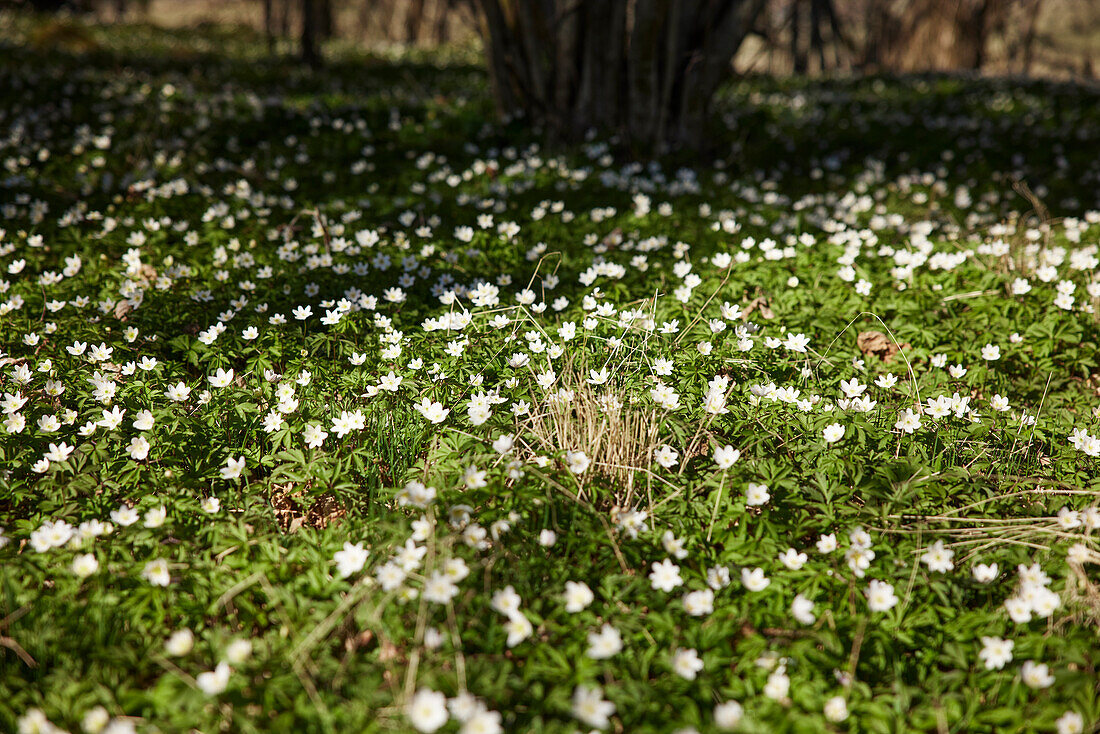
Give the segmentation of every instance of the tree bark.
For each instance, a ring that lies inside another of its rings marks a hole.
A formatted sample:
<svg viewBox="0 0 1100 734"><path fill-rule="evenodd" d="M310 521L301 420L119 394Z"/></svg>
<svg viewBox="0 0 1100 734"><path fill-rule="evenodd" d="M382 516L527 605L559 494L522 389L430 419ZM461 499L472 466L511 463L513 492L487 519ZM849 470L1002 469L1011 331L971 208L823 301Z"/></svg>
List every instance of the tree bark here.
<svg viewBox="0 0 1100 734"><path fill-rule="evenodd" d="M792 58L793 70L795 74L805 74L808 69L808 62L807 57L803 52L800 42L801 28L801 0L792 0L791 4L790 19L791 30L790 45L790 51Z"/></svg>
<svg viewBox="0 0 1100 734"><path fill-rule="evenodd" d="M264 31L268 48L268 53L274 56L275 48L275 37L273 0L263 0L263 19Z"/></svg>
<svg viewBox="0 0 1100 734"><path fill-rule="evenodd" d="M316 34L318 39L323 40L331 39L335 34L336 30L332 4L332 0L314 0L315 4L317 17Z"/></svg>
<svg viewBox="0 0 1100 734"><path fill-rule="evenodd" d="M490 71L498 105L502 111L520 110L546 124L558 137L580 138L592 127L620 133L631 144L661 148L699 145L712 98L723 80L732 72L732 59L766 0L479 0Z"/></svg>
<svg viewBox="0 0 1100 734"><path fill-rule="evenodd" d="M317 41L316 25L317 20L314 0L301 0L301 10L302 14L300 42L301 60L313 68L319 65L319 58L316 45Z"/></svg>

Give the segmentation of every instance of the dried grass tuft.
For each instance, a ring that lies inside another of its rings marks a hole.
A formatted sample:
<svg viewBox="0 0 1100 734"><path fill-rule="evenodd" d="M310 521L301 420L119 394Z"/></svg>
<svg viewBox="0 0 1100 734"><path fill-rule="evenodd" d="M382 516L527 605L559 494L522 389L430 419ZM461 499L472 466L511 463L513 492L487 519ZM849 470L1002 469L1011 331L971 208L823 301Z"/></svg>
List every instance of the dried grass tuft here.
<svg viewBox="0 0 1100 734"><path fill-rule="evenodd" d="M539 411L528 416L527 431L534 443L528 448L535 453L551 453L563 450L583 450L592 462L586 474L603 478L612 488L613 499L619 506L630 506L634 496L638 472L648 474L654 450L659 446L659 417L656 408L643 408L625 399L623 393L605 386L592 387L577 375L566 375L562 381L563 387L542 404Z"/></svg>

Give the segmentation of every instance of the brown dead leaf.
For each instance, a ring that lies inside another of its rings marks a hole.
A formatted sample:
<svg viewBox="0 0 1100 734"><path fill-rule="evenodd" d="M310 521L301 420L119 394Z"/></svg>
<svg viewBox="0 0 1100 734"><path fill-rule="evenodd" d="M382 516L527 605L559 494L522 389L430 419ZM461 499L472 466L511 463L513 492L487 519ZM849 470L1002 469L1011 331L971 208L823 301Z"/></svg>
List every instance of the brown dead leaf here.
<svg viewBox="0 0 1100 734"><path fill-rule="evenodd" d="M293 485L276 486L272 489L270 500L278 525L285 533L293 533L305 526L316 528L325 528L329 524L344 517L346 513L333 494L326 493L317 497L309 508L305 510L300 501L304 495L304 490L294 490Z"/></svg>
<svg viewBox="0 0 1100 734"><path fill-rule="evenodd" d="M875 331L866 331L858 333L857 340L857 347L864 357L875 356L884 362L889 363L900 350L911 347L908 343L898 345L881 332Z"/></svg>
<svg viewBox="0 0 1100 734"><path fill-rule="evenodd" d="M775 318L775 314L769 307L767 298L760 296L752 300L743 310L742 319L747 321L750 314L755 310L759 310L761 317L769 320Z"/></svg>

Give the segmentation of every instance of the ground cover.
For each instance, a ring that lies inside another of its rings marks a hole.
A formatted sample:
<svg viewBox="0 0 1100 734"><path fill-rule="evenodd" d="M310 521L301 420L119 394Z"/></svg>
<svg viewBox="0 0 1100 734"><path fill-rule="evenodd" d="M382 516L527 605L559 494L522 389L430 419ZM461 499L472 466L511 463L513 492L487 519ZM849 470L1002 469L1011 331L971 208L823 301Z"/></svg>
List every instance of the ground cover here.
<svg viewBox="0 0 1100 734"><path fill-rule="evenodd" d="M606 138L550 147L522 120L495 122L483 73L462 58L341 58L317 73L265 60L256 42L212 50L200 37L136 27L66 33L19 18L0 47L0 362L0 729L24 732L405 731L1093 731L1097 724L1098 421L1100 94L1077 86L939 77L816 81L742 80L726 90L707 154L655 160ZM27 43L46 34L58 42L47 51Z"/></svg>

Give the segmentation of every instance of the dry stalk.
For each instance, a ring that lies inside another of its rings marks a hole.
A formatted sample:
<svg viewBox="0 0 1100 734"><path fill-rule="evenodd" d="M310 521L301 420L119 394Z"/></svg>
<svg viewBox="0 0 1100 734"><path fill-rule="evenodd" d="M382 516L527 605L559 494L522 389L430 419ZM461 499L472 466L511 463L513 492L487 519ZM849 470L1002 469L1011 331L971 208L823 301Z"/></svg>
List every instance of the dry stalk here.
<svg viewBox="0 0 1100 734"><path fill-rule="evenodd" d="M571 371L562 375L561 386L572 393L572 400L562 399L556 394L549 397L540 410L528 416L526 431L533 439L532 451L548 453L563 450L583 450L592 462L589 473L603 477L614 490L612 497L618 506L630 506L634 497L637 472L647 472L655 449L659 446L659 418L656 409L639 407L613 388L602 386L597 390Z"/></svg>

